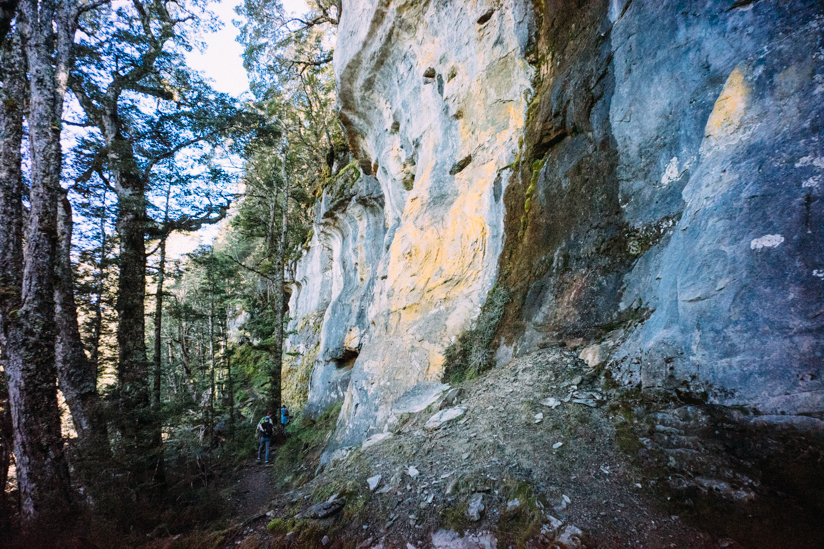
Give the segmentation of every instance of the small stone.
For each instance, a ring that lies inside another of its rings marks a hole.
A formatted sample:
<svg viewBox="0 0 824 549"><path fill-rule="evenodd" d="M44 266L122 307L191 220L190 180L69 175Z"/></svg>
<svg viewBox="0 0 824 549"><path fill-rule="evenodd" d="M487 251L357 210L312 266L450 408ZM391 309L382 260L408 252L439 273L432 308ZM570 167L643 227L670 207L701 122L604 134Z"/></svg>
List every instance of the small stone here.
<svg viewBox="0 0 824 549"><path fill-rule="evenodd" d="M635 486L635 487L640 489L641 487L642 489L642 485L640 483L636 483Z"/></svg>
<svg viewBox="0 0 824 549"><path fill-rule="evenodd" d="M553 397L548 397L540 402L541 405L549 407L552 409L554 409L560 405L561 403L559 400Z"/></svg>
<svg viewBox="0 0 824 549"><path fill-rule="evenodd" d="M582 376L579 375L572 379L571 384L576 386L580 384L581 383L583 379Z"/></svg>
<svg viewBox="0 0 824 549"><path fill-rule="evenodd" d="M543 413L542 413L538 412L540 413L535 414L534 419L535 419L534 423L537 424L541 422L543 418Z"/></svg>
<svg viewBox="0 0 824 549"><path fill-rule="evenodd" d="M562 521L550 515L546 515L546 517L549 522L548 526L553 532L558 530L563 524Z"/></svg>
<svg viewBox="0 0 824 549"><path fill-rule="evenodd" d="M393 435L390 431L373 435L366 439L362 444L361 448L364 450L370 447L378 444L393 437Z"/></svg>
<svg viewBox="0 0 824 549"><path fill-rule="evenodd" d="M345 503L345 498L336 499L318 504L311 507L305 511L296 515L296 518L304 518L321 519L326 518L340 511L343 507Z"/></svg>
<svg viewBox="0 0 824 549"><path fill-rule="evenodd" d="M430 417L424 426L424 429L431 430L435 430L464 415L467 409L460 407L453 407L442 410Z"/></svg>
<svg viewBox="0 0 824 549"><path fill-rule="evenodd" d="M553 449L557 449L561 447L565 443L561 442L555 442L552 447Z"/></svg>
<svg viewBox="0 0 824 549"><path fill-rule="evenodd" d="M456 477L452 479L451 479L445 491L445 495L449 495L452 493L456 486L458 482L458 478Z"/></svg>
<svg viewBox="0 0 824 549"><path fill-rule="evenodd" d="M406 471L406 474L413 478L417 477L420 473L419 472L416 468L415 466L409 466Z"/></svg>
<svg viewBox="0 0 824 549"><path fill-rule="evenodd" d="M563 499L565 503L569 504L571 503L571 499L566 495L562 495L562 499Z"/></svg>
<svg viewBox="0 0 824 549"><path fill-rule="evenodd" d="M368 478L367 481L370 491L374 491L380 483L382 479L382 475L375 475L375 476Z"/></svg>
<svg viewBox="0 0 824 549"><path fill-rule="evenodd" d="M507 502L507 512L511 511L520 507L520 503L519 499L516 498Z"/></svg>
<svg viewBox="0 0 824 549"><path fill-rule="evenodd" d="M275 512L273 510L269 510L271 511L266 512L266 516L272 518L275 516Z"/></svg>
<svg viewBox="0 0 824 549"><path fill-rule="evenodd" d="M418 549L415 546L408 542L406 544L406 549Z"/></svg>
<svg viewBox="0 0 824 549"><path fill-rule="evenodd" d="M483 502L483 494L479 493L474 493L468 501L468 506L466 514L471 520L476 521L480 520L481 515L485 508Z"/></svg>
<svg viewBox="0 0 824 549"><path fill-rule="evenodd" d="M470 456L470 453L467 452L462 455L462 459L465 460Z"/></svg>
<svg viewBox="0 0 824 549"><path fill-rule="evenodd" d="M583 547L581 540L583 533L580 529L572 525L567 525L557 540L559 543L563 544L569 549L579 549Z"/></svg>
<svg viewBox="0 0 824 549"><path fill-rule="evenodd" d="M463 388L453 388L448 389L441 403L440 408L443 409L449 407L454 406L458 403L463 392Z"/></svg>
<svg viewBox="0 0 824 549"><path fill-rule="evenodd" d="M325 535L322 539L321 542L322 545L325 546L328 544L329 544L330 540L328 536Z"/></svg>

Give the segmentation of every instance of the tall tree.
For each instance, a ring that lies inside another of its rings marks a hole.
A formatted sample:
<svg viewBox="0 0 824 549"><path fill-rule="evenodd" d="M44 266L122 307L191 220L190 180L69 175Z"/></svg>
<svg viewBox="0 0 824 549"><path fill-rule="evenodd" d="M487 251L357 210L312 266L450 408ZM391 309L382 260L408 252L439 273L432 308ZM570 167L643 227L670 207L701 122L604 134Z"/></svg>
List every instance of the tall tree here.
<svg viewBox="0 0 824 549"><path fill-rule="evenodd" d="M16 339L12 337L14 328L11 317L21 304L23 256L22 250L23 236L23 183L21 167L21 147L23 135L23 116L25 97L24 64L19 39L4 43L0 55L0 75L3 85L0 98L0 217L3 221L0 225L0 364L4 371L0 386L0 478L2 493L0 497L0 512L6 511L5 486L13 447L12 415L6 376L9 372L9 358L19 352L14 346Z"/></svg>
<svg viewBox="0 0 824 549"><path fill-rule="evenodd" d="M57 210L62 169L61 118L75 32L80 15L93 6L71 2L22 0L16 22L23 55L15 54L3 62L4 89L12 94L4 104L2 145L16 150L3 150L3 163L10 172L4 179L3 209L9 211L8 223L14 228L0 237L3 261L23 262L22 280L12 280L8 298L4 298L2 334L15 438L15 451L24 523L32 530L67 512L72 506L68 466L65 458L57 404L55 350L57 331L55 320L54 273L57 248ZM15 181L20 173L19 114L21 94L12 83L20 80L23 67L28 71L28 129L31 162L28 223L21 255L18 217L22 216L21 196L22 184Z"/></svg>
<svg viewBox="0 0 824 549"><path fill-rule="evenodd" d="M162 455L160 420L152 403L154 381L147 355L144 313L147 259L146 235L160 237L161 249L165 249L165 238L175 229L194 229L225 216L225 204L214 201L207 190L196 206L178 212L180 217L156 222L150 221L151 192L171 184L187 188L189 204L197 193L192 181L223 181L227 176L209 165L206 149L218 145L242 117L231 99L210 89L199 76L187 68L182 53L189 48L189 31L201 22L197 4L167 0L135 0L103 14L89 25L78 49L77 68L69 85L85 112L86 123L96 128L96 137L87 138L87 173L97 173L117 195L116 229L120 248L117 299L117 337L118 349L117 382L120 413L119 429L127 446L134 486L140 490L162 484ZM192 155L204 160L199 167L192 164ZM162 286L157 298L162 300Z"/></svg>

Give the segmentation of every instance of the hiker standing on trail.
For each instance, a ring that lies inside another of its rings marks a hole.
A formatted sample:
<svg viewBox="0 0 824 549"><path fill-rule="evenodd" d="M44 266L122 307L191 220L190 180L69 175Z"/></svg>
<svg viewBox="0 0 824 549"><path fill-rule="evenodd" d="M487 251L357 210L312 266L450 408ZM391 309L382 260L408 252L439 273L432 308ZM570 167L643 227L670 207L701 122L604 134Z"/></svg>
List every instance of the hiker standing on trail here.
<svg viewBox="0 0 824 549"><path fill-rule="evenodd" d="M265 463L268 464L269 460L270 442L274 434L275 428L271 418L271 412L267 412L265 416L260 421L256 429L256 433L259 435L260 439L257 461L260 462L261 458L261 454L265 444Z"/></svg>
<svg viewBox="0 0 824 549"><path fill-rule="evenodd" d="M286 427L290 420L288 407L284 404L281 408L281 416L280 420L282 433L283 433L285 437L286 432Z"/></svg>

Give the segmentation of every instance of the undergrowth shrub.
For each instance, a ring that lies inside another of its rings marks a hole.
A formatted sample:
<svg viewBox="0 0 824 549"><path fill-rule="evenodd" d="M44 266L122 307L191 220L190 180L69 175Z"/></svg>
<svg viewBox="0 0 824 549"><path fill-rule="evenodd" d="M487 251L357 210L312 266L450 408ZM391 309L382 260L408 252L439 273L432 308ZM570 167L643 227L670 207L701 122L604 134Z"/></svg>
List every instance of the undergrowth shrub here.
<svg viewBox="0 0 824 549"><path fill-rule="evenodd" d="M492 343L506 305L510 299L510 295L507 290L496 285L489 293L473 328L462 333L453 344L447 347L444 354L445 358L444 381L454 384L477 377L492 366Z"/></svg>
<svg viewBox="0 0 824 549"><path fill-rule="evenodd" d="M296 480L292 476L296 469L300 468L306 475L307 479L317 465L317 461L331 433L334 429L343 404L338 403L331 406L314 420L302 414L295 416L286 429L287 437L283 445L278 448L274 461L274 474L276 478Z"/></svg>

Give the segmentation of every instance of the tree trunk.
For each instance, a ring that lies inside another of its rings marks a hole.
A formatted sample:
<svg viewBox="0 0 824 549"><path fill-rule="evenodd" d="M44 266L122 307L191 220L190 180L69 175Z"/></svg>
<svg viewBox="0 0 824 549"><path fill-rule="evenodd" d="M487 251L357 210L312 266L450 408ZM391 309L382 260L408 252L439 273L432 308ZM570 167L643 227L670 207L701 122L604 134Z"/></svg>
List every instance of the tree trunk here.
<svg viewBox="0 0 824 549"><path fill-rule="evenodd" d="M82 484L93 493L92 479L109 455L107 427L97 389L97 370L85 353L79 330L74 293L74 284L71 260L72 231L73 227L71 205L64 195L58 207L58 223L59 251L56 262L55 315L58 331L56 346L56 366L60 388L66 399L78 437L80 464L84 478Z"/></svg>
<svg viewBox="0 0 824 549"><path fill-rule="evenodd" d="M230 441L234 439L235 427L235 418L234 385L232 373L232 366L231 362L233 350L229 347L228 334L227 334L225 346L226 352L226 359L227 377L226 381L228 394L229 418L228 432Z"/></svg>
<svg viewBox="0 0 824 549"><path fill-rule="evenodd" d="M272 364L270 378L270 411L279 417L282 397L281 385L282 381L283 346L285 312L284 301L284 273L287 230L288 194L284 155L281 161L282 179L279 195L282 195L280 227L277 231L277 208L272 208L270 215L270 251L274 264L274 269L272 281L275 323L273 338L272 357Z"/></svg>
<svg viewBox="0 0 824 549"><path fill-rule="evenodd" d="M0 518L0 529L8 525L5 520L11 513L5 491L11 455L14 450L11 407L6 377L9 372L8 357L19 353L8 336L12 320L10 316L21 304L23 260L22 253L23 231L23 206L22 202L23 184L21 169L21 149L23 134L23 106L25 87L21 72L13 71L22 61L18 40L13 44L7 44L0 53L0 77L3 83L0 94L0 220L0 321L0 365L4 369L0 381Z"/></svg>
<svg viewBox="0 0 824 549"><path fill-rule="evenodd" d="M215 448L217 442L215 430L216 426L215 413L216 387L215 379L216 371L214 321L215 317L214 302L214 294L215 290L214 283L214 273L211 273L210 280L210 300L209 305L210 309L209 316L209 342L210 364L210 388L209 411L210 445ZM215 268L211 264L209 268Z"/></svg>
<svg viewBox="0 0 824 549"><path fill-rule="evenodd" d="M25 0L19 5L25 22L22 26L29 79L29 98L28 121L31 162L30 210L24 248L25 266L23 272L21 303L6 331L8 380L15 439L15 451L23 522L28 530L41 532L61 522L60 518L71 508L71 493L68 468L64 452L57 401L55 347L57 333L54 297L55 258L57 250L57 211L62 163L60 132L67 63L73 31L68 28L70 3L57 5L46 3L42 5L36 0Z"/></svg>
<svg viewBox="0 0 824 549"><path fill-rule="evenodd" d="M168 225L171 189L171 183L168 184L166 194L163 226L164 230L160 237L159 246L159 255L157 269L158 273L155 300L153 356L153 403L156 413L160 414L161 404L161 392L162 340L163 302L163 290L165 278L166 244L169 233L164 229Z"/></svg>
<svg viewBox="0 0 824 549"><path fill-rule="evenodd" d="M160 411L161 399L162 355L162 332L163 310L163 288L165 281L166 238L165 234L161 239L159 245L158 274L155 301L154 330L153 363L153 404L158 412Z"/></svg>
<svg viewBox="0 0 824 549"><path fill-rule="evenodd" d="M117 192L119 209L116 225L120 244L118 285L116 307L118 316L117 335L118 350L117 387L120 412L119 427L125 446L132 489L139 494L147 494L162 488L165 483L162 443L158 435L161 425L159 416L152 407L149 365L146 354L145 329L145 292L146 258L145 245L146 213L145 186L135 159L131 143L120 133L116 111L107 113L107 140L112 181Z"/></svg>
<svg viewBox="0 0 824 549"><path fill-rule="evenodd" d="M100 221L100 233L101 237L100 252L100 257L98 265L96 296L92 334L90 361L92 366L96 372L100 372L100 342L103 324L103 315L102 302L105 289L105 273L107 253L106 249L107 243L107 237L105 224L106 192L104 187L102 200L103 206L103 210Z"/></svg>
<svg viewBox="0 0 824 549"><path fill-rule="evenodd" d="M5 530L9 525L8 517L11 517L14 513L8 500L5 488L8 480L8 476L13 448L13 435L12 418L9 399L8 389L4 373L0 375L0 531ZM5 372L5 366L4 361L0 357L0 364Z"/></svg>

